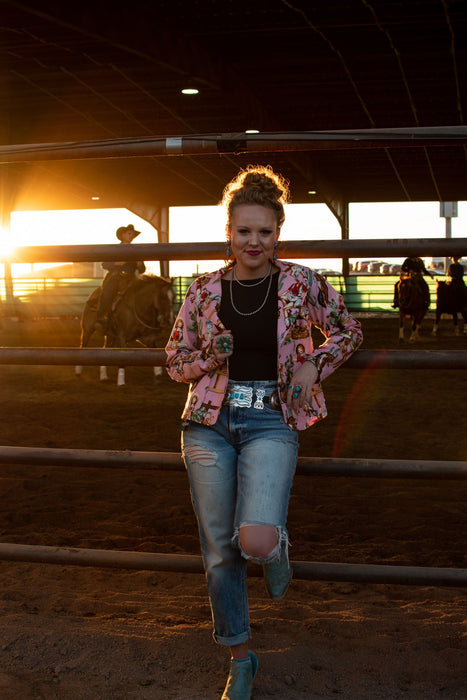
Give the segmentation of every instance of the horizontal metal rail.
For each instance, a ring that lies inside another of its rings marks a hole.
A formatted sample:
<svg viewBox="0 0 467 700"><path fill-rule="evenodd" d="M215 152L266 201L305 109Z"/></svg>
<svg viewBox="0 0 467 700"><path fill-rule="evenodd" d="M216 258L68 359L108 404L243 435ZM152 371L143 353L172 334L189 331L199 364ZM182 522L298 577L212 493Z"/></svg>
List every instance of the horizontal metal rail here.
<svg viewBox="0 0 467 700"><path fill-rule="evenodd" d="M125 367L132 366L146 366L150 367L165 366L167 357L164 349L132 348L117 349L91 348L56 348L52 347L32 348L19 347L15 348L8 348L2 347L0 351L0 364L33 365L80 365L99 366L103 365Z"/></svg>
<svg viewBox="0 0 467 700"><path fill-rule="evenodd" d="M467 248L467 238L445 238L405 239L401 238L382 240L365 239L307 240L279 241L279 251L281 258L356 258L367 257L372 259L382 257L387 258L411 255L428 256L451 256ZM44 262L91 262L121 260L122 256L121 244L102 244L98 245L30 246L17 248L8 258L11 263ZM166 260L170 261L185 260L225 260L225 242L131 244L125 252L125 260Z"/></svg>
<svg viewBox="0 0 467 700"><path fill-rule="evenodd" d="M4 145L0 147L0 163L13 163L52 160L87 159L196 155L203 154L245 153L377 148L422 147L446 144L467 144L467 126L445 126L440 127L426 127L313 131L285 132L272 132L250 135L243 132L218 134L197 134L167 137L155 136L133 137L86 141Z"/></svg>
<svg viewBox="0 0 467 700"><path fill-rule="evenodd" d="M119 349L99 348L67 348L45 347L40 348L0 347L0 365L49 365L116 366L120 367L137 366L166 366L166 354L163 348L130 348ZM453 369L459 370L467 369L467 353L462 351L436 351L428 350L418 351L365 350L357 352L342 365L343 368L356 369Z"/></svg>
<svg viewBox="0 0 467 700"><path fill-rule="evenodd" d="M59 547L0 543L0 560L42 563L48 564L130 569L201 574L204 573L201 557L193 555L177 555L142 552ZM467 587L467 569L404 566L292 561L294 579L305 580L337 581L432 586ZM259 566L251 566L250 575L258 577L263 575Z"/></svg>
<svg viewBox="0 0 467 700"><path fill-rule="evenodd" d="M13 446L0 446L0 464L14 464L48 466L74 466L92 468L115 468L184 471L184 465L180 453L106 450L72 449ZM297 461L297 474L310 476L392 478L467 479L467 461L399 460L347 458L300 457Z"/></svg>

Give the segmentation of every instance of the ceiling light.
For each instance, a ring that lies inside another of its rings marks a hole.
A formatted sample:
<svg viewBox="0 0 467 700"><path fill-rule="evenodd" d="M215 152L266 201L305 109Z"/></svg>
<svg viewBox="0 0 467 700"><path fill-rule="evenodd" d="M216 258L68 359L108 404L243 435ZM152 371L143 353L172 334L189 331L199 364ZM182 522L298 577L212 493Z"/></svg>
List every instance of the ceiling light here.
<svg viewBox="0 0 467 700"><path fill-rule="evenodd" d="M195 88L186 88L181 90L182 94L189 95L195 95L199 93L199 90Z"/></svg>
<svg viewBox="0 0 467 700"><path fill-rule="evenodd" d="M309 190L308 193L309 195L313 195L317 194L317 191L315 190Z"/></svg>
<svg viewBox="0 0 467 700"><path fill-rule="evenodd" d="M100 199L100 197L98 196L93 196L90 198L94 201L99 201Z"/></svg>
<svg viewBox="0 0 467 700"><path fill-rule="evenodd" d="M260 133L259 130L255 129L249 129L244 132L247 134L256 134Z"/></svg>

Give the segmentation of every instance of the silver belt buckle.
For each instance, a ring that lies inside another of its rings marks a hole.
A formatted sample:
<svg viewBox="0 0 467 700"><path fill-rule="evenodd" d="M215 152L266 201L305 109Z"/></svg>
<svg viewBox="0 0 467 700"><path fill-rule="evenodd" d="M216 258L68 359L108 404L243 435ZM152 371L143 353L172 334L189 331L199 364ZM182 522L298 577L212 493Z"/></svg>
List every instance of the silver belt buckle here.
<svg viewBox="0 0 467 700"><path fill-rule="evenodd" d="M235 385L228 388L228 401L229 405L239 407L244 407L249 408L252 404L253 389L251 387L239 385Z"/></svg>
<svg viewBox="0 0 467 700"><path fill-rule="evenodd" d="M264 406L263 399L266 393L264 389L257 389L255 393L256 393L256 400L254 404L254 408L260 410L264 409Z"/></svg>
<svg viewBox="0 0 467 700"><path fill-rule="evenodd" d="M270 407L274 410L280 410L281 406L278 391L276 390L270 395L269 402Z"/></svg>

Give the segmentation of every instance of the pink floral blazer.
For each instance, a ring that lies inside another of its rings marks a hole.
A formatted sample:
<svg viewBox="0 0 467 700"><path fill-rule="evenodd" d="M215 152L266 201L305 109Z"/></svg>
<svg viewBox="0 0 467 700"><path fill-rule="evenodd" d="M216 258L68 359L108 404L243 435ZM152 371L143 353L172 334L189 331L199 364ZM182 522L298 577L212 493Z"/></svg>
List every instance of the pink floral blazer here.
<svg viewBox="0 0 467 700"><path fill-rule="evenodd" d="M310 402L295 413L285 402L287 386L299 364L313 357L320 370L320 382L333 372L355 352L362 342L361 324L351 316L345 307L342 296L320 275L305 266L284 261L275 261L279 269L277 330L278 344L278 379L283 417L289 428L302 430L328 415L321 383L315 385ZM221 299L221 280L226 268L199 277L191 284L177 317L166 348L168 373L176 381L190 383L190 389L181 418L209 425L216 422L225 395L228 379L228 362L219 364L212 350L212 340L225 329L218 315ZM313 348L311 329L313 325L319 328L326 340L318 348Z"/></svg>

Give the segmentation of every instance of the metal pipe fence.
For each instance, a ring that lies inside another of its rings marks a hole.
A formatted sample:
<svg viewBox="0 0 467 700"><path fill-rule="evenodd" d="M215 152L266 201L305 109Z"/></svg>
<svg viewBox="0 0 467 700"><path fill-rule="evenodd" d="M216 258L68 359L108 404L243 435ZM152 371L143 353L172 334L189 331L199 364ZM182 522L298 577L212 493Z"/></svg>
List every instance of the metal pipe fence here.
<svg viewBox="0 0 467 700"><path fill-rule="evenodd" d="M57 547L0 543L0 560L42 563L60 565L70 565L144 570L200 574L204 573L201 556L192 555L180 555L127 551L114 551L94 549ZM338 581L409 585L467 587L467 569L381 565L343 564L320 562L291 561L295 579L305 580ZM259 566L250 565L249 575L262 577L262 571Z"/></svg>
<svg viewBox="0 0 467 700"><path fill-rule="evenodd" d="M74 365L99 366L103 365L123 367L130 366L145 366L150 367L165 366L166 354L164 348L64 348L48 347L32 348L12 347L0 347L0 365ZM379 369L407 369L416 370L447 369L456 370L467 369L467 353L462 351L422 350L404 351L384 350L359 350L341 367L349 369L364 369L368 367Z"/></svg>
<svg viewBox="0 0 467 700"><path fill-rule="evenodd" d="M15 464L41 466L60 466L98 468L114 468L159 470L184 472L185 468L180 453L163 452L120 451L7 446L0 446L0 464ZM467 461L410 460L345 458L299 457L297 461L297 475L331 477L391 478L467 479Z"/></svg>
<svg viewBox="0 0 467 700"><path fill-rule="evenodd" d="M49 277L35 278L14 276L7 295L5 281L0 276L0 297L3 301L3 317L19 317L23 320L30 318L70 317L79 318L89 296L102 282L102 278L87 278ZM346 276L339 274L333 274L323 271L322 273L336 290L343 296L346 307L353 312L384 312L393 316L398 316L398 310L393 309L394 286L399 279L399 275L353 274ZM194 276L181 276L173 278L173 286L175 294L174 311L178 312L190 284L195 280ZM432 314L434 310L437 279L444 277L426 277L432 302Z"/></svg>
<svg viewBox="0 0 467 700"><path fill-rule="evenodd" d="M455 254L460 250L467 250L467 238L427 238L407 239L401 238L385 240L360 239L312 240L279 241L278 254L282 257L295 259L304 258L357 258L402 257L408 254L412 255L440 257ZM38 263L65 262L93 262L101 260L118 261L123 256L119 244L96 245L30 246L17 248L10 257L10 263L23 263L32 261ZM132 260L161 261L200 260L225 260L225 241L200 243L178 243L132 244L125 252L125 259Z"/></svg>
<svg viewBox="0 0 467 700"><path fill-rule="evenodd" d="M145 569L202 573L201 559L196 556L47 547L2 543L0 547L0 560L72 565ZM297 562L293 562L295 578L313 580L395 583L404 585L467 586L467 569L366 565L343 563ZM467 463L390 460L352 460L300 458L297 473L318 476L348 476L359 477L465 479L467 471ZM46 464L50 465L180 469L180 456L172 453L143 453L73 450L56 450L0 446L0 464ZM165 364L165 353L161 348L151 349L4 348L0 349L0 364L74 365L161 366ZM425 241L400 240L379 242L375 241L291 242L281 244L282 253L288 257L360 257L366 253L373 255L399 256L409 251L414 254L448 255L462 247L467 248L467 239L429 239ZM376 368L403 369L467 369L467 354L462 352L422 351L382 351L358 351L343 367L353 369ZM116 246L68 246L50 247L22 249L17 260L53 261L119 259L122 251ZM129 248L129 258L153 260L172 259L218 259L222 244L157 244L149 246L134 245Z"/></svg>
<svg viewBox="0 0 467 700"><path fill-rule="evenodd" d="M193 556L62 548L0 543L0 560L23 561L52 564L142 569L199 573L203 571L201 558ZM467 586L467 569L439 568L293 561L295 579L312 580L462 587ZM50 448L2 446L0 450L0 464L17 464L82 467L183 470L181 456L177 453L146 453L126 451L54 449ZM345 459L300 457L297 464L297 475L331 477L462 479L467 479L467 462ZM165 352L161 349L112 349L0 348L0 364L80 364L113 364L162 365L165 361ZM420 351L358 351L343 367L362 369L368 366L376 367L429 369L444 368L456 369L467 368L467 353ZM258 570L253 567L251 575L259 575Z"/></svg>

